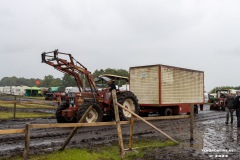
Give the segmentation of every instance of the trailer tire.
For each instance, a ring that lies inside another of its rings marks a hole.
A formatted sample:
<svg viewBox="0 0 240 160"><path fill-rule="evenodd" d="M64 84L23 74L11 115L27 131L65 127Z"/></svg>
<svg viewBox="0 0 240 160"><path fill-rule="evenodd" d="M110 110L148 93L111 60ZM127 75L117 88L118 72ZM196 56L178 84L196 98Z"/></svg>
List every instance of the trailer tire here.
<svg viewBox="0 0 240 160"><path fill-rule="evenodd" d="M171 116L173 113L171 108L166 108L164 112L164 115L167 116Z"/></svg>
<svg viewBox="0 0 240 160"><path fill-rule="evenodd" d="M150 112L143 112L138 114L140 115L138 116L144 117L148 117L149 113Z"/></svg>
<svg viewBox="0 0 240 160"><path fill-rule="evenodd" d="M213 105L210 105L210 110L213 110Z"/></svg>
<svg viewBox="0 0 240 160"><path fill-rule="evenodd" d="M121 92L117 94L117 99L118 103L122 104L124 106L132 111L138 115L139 115L139 111L138 100L136 96L131 92L129 91L125 91L127 92ZM131 114L123 109L121 108L119 108L120 120L129 120L131 118Z"/></svg>
<svg viewBox="0 0 240 160"><path fill-rule="evenodd" d="M198 114L198 105L194 105L194 114Z"/></svg>
<svg viewBox="0 0 240 160"><path fill-rule="evenodd" d="M76 122L76 118L72 117L74 118L67 118L62 116L62 110L64 110L68 108L68 104L67 103L63 103L60 105L59 106L56 111L55 116L56 114L56 119L58 123L67 123Z"/></svg>
<svg viewBox="0 0 240 160"><path fill-rule="evenodd" d="M77 114L77 120L79 121L89 107L92 106L92 111L91 109L84 121L88 123L96 122L100 122L103 121L103 112L100 104L99 103L94 101L95 102L87 102L82 104L79 108Z"/></svg>

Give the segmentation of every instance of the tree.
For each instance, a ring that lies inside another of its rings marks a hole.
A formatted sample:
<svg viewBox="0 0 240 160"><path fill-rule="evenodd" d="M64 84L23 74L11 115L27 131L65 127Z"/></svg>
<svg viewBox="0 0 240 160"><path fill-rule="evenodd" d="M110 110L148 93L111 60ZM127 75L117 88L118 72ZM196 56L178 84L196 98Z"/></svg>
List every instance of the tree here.
<svg viewBox="0 0 240 160"><path fill-rule="evenodd" d="M64 75L62 79L62 84L64 87L68 87L73 86L71 87L76 86L77 86L76 82L73 76L72 76L65 74Z"/></svg>
<svg viewBox="0 0 240 160"><path fill-rule="evenodd" d="M216 90L223 90L236 89L232 86L222 86L220 87L216 87L209 92L212 93L216 93Z"/></svg>
<svg viewBox="0 0 240 160"><path fill-rule="evenodd" d="M99 75L106 74L111 74L120 76L129 77L129 74L127 70L121 69L114 69L108 68L104 70L103 69L99 70L95 70L93 74L94 78L98 77ZM122 81L120 81L114 84L116 84L120 86L126 83L127 82L120 80Z"/></svg>
<svg viewBox="0 0 240 160"><path fill-rule="evenodd" d="M42 82L42 86L47 87L51 87L51 84L54 79L55 78L51 75L47 75L49 76L45 76Z"/></svg>
<svg viewBox="0 0 240 160"><path fill-rule="evenodd" d="M108 68L104 70L103 69L99 70L95 70L93 73L94 78L98 77L99 75L106 74L114 74L115 75L128 77L129 75L128 71L123 69L114 69Z"/></svg>

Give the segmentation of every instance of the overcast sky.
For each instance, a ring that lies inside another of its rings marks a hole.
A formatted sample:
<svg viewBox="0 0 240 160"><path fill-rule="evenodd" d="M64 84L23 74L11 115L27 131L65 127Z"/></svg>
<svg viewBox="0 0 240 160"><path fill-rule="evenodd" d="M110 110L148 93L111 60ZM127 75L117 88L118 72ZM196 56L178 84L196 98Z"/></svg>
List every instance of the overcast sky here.
<svg viewBox="0 0 240 160"><path fill-rule="evenodd" d="M204 71L205 77L205 90L209 91L217 86L240 86L240 72L239 68L240 62L240 1L236 0L117 0L24 0L0 0L0 78L12 76L30 78L39 78L43 79L45 75L52 75L56 78L61 78L64 74L41 62L41 52L50 51L57 49L61 52L71 53L75 58L92 72L98 69L114 68L119 69L130 69L128 67L157 64L161 64L197 70Z"/></svg>

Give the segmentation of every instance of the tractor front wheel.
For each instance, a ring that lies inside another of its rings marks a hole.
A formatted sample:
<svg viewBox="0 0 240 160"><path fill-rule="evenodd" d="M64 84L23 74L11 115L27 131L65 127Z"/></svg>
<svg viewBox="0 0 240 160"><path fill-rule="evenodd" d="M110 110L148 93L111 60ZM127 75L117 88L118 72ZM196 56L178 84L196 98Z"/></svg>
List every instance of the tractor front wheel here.
<svg viewBox="0 0 240 160"><path fill-rule="evenodd" d="M127 92L118 93L117 98L118 103L122 104L124 107L132 111L137 114L139 114L139 110L138 101L137 97L131 92L129 91L125 91ZM121 108L119 108L120 119L123 120L129 120L131 117L131 113L130 113L127 111Z"/></svg>
<svg viewBox="0 0 240 160"><path fill-rule="evenodd" d="M67 103L63 103L60 105L59 106L56 111L56 118L58 123L72 123L76 122L76 118L74 117L63 117L62 115L62 111L68 108L68 104Z"/></svg>
<svg viewBox="0 0 240 160"><path fill-rule="evenodd" d="M88 123L97 122L101 122L103 119L103 112L101 106L98 102L87 102L83 104L79 107L77 114L77 116L78 122L90 106L92 106L92 108L88 114L87 115L87 116L84 121Z"/></svg>

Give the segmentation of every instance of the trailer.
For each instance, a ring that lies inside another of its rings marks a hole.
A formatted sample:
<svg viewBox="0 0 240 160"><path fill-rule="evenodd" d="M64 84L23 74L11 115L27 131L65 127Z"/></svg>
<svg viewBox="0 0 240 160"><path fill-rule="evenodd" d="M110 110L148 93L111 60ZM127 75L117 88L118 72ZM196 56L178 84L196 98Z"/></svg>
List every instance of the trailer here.
<svg viewBox="0 0 240 160"><path fill-rule="evenodd" d="M0 94L3 94L4 92L4 87L0 87Z"/></svg>
<svg viewBox="0 0 240 160"><path fill-rule="evenodd" d="M151 113L165 116L170 115L177 114L190 113L190 104L194 104L195 108L194 109L196 114L198 111L198 106L203 106L204 102L204 72L200 71L182 68L164 65L150 65L147 66L130 67L129 73L130 81L130 91L134 93L138 97L140 109L139 114L142 116L147 116Z"/></svg>
<svg viewBox="0 0 240 160"><path fill-rule="evenodd" d="M25 95L25 89L29 88L27 87L29 86L15 86L17 87L13 86L12 86L11 90L11 94L14 95L21 95L21 96Z"/></svg>

